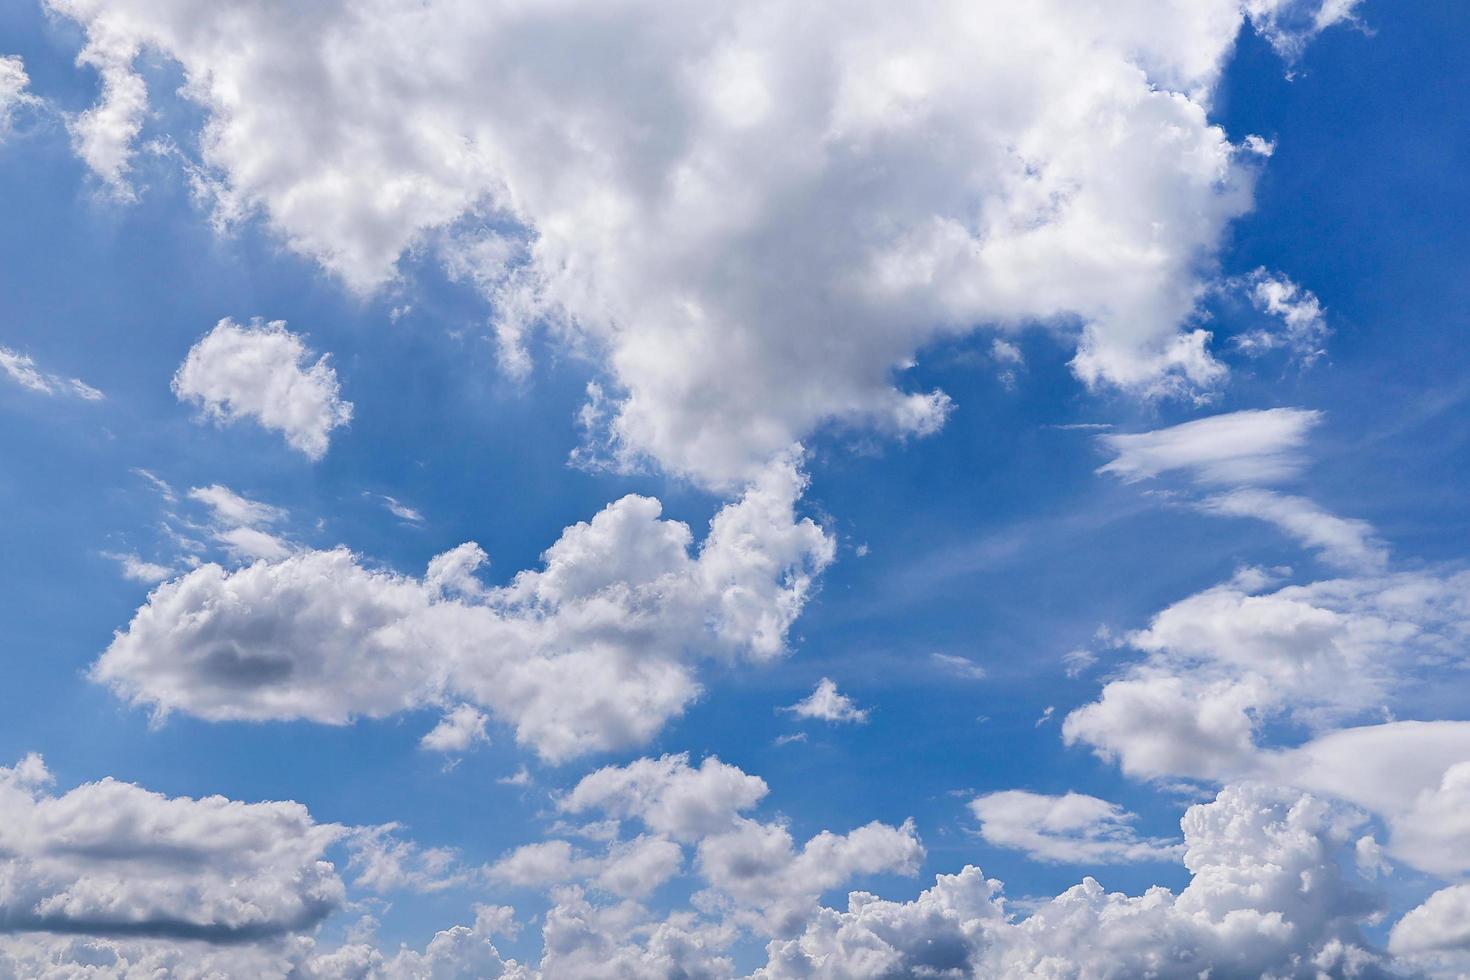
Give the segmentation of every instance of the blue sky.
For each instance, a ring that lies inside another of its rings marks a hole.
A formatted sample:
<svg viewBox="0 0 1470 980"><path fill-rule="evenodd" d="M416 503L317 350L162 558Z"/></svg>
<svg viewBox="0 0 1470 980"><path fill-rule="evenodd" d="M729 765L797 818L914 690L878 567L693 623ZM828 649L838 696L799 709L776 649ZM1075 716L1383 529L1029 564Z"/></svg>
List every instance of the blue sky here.
<svg viewBox="0 0 1470 980"><path fill-rule="evenodd" d="M0 9L0 163L0 455L0 620L5 627L0 746L12 896L0 896L0 976L100 962L104 975L453 976L1133 976L1150 963L1164 975L1457 975L1470 966L1465 685L1467 478L1465 14L1451 5L1266 1L1128 5L1110 25L1060 1L1023 12L933 5L908 23L831 4L802 17L739 3L720 14L569 4L532 12L447 3L257 5L50 0ZM1005 907L938 894L967 865L1004 882ZM473 575L425 573L431 560L471 541L489 557ZM872 892L891 905L849 912L848 891ZM424 742L458 708L471 727ZM1138 905L1154 884L1171 890L1166 910ZM1068 891L1091 875L1116 897Z"/></svg>

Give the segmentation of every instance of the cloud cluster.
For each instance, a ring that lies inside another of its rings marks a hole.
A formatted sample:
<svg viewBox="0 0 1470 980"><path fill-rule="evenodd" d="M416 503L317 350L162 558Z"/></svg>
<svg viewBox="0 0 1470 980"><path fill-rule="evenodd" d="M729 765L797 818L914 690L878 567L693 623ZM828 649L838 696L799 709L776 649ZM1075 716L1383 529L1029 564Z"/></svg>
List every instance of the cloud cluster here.
<svg viewBox="0 0 1470 980"><path fill-rule="evenodd" d="M764 661L784 653L786 634L833 553L833 542L816 524L793 513L806 482L793 457L771 464L741 497L718 511L697 554L687 525L661 518L659 501L631 494L611 504L590 521L569 527L544 555L541 569L523 571L504 587L485 588L473 574L486 555L471 542L435 558L421 580L368 567L346 549L307 551L233 570L207 563L158 588L93 666L92 676L132 702L215 720L307 719L335 725L427 706L469 704L514 727L517 739L552 760L646 741L698 694L694 665L700 657ZM250 504L212 490L212 499L232 511Z"/></svg>
<svg viewBox="0 0 1470 980"><path fill-rule="evenodd" d="M956 875L940 875L934 887L908 903L885 901L871 894L853 893L846 911L825 909L798 938L770 943L768 965L753 975L760 980L872 980L903 976L1014 978L1038 977L1373 976L1382 974L1381 958L1366 948L1356 925L1372 908L1339 869L1338 858L1345 841L1343 816L1321 800L1244 783L1222 791L1214 802L1191 807L1182 820L1190 882L1178 895L1158 886L1137 897L1107 892L1090 877L1016 922L1005 907L999 884L971 866Z"/></svg>
<svg viewBox="0 0 1470 980"><path fill-rule="evenodd" d="M192 347L173 378L172 387L179 400L196 403L208 417L223 424L251 418L264 428L281 432L289 445L313 460L320 460L328 450L331 431L348 423L354 406L340 398L337 376L324 355L312 363L312 354L299 336L288 331L283 321L264 323L258 320L242 327L226 317Z"/></svg>
<svg viewBox="0 0 1470 980"><path fill-rule="evenodd" d="M943 423L949 399L904 383L901 374L925 344L985 326L1007 331L1038 323L1076 338L1075 372L1084 382L1154 393L1211 387L1226 374L1193 319L1228 223L1248 209L1260 139L1237 148L1209 118L1214 88L1247 18L1284 52L1352 13L1351 1L1213 0L1168 4L1130 0L1105 12L1068 0L1015 4L934 0L902 9L858 0L785 8L748 0L711 6L574 2L545 7L449 0L383 0L366 19L346 1L225 9L207 0L47 0L87 33L80 60L102 74L100 102L72 123L81 157L118 193L128 192L128 169L149 95L134 62L143 50L177 63L204 122L191 172L223 224L257 213L290 246L367 292L390 280L405 249L427 244L489 296L505 365L524 371L529 331L548 325L600 359L611 382L601 449L622 463L646 456L713 485L729 486L814 428L830 421L922 435Z"/></svg>

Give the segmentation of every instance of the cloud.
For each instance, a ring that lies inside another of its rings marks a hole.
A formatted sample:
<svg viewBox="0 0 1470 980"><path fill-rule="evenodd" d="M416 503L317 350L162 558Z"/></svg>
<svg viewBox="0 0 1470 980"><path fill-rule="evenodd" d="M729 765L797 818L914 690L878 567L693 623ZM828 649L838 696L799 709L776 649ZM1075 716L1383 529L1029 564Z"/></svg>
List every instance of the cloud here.
<svg viewBox="0 0 1470 980"><path fill-rule="evenodd" d="M284 321L263 322L257 319L244 328L226 317L193 346L174 377L172 387L179 400L195 402L208 417L225 425L248 417L267 429L281 432L289 445L313 460L320 460L328 450L331 431L350 422L353 404L340 400L338 378L324 356L309 364L312 354L299 336L288 332Z"/></svg>
<svg viewBox="0 0 1470 980"><path fill-rule="evenodd" d="M286 510L239 495L227 487L216 485L192 488L188 493L188 499L206 505L212 516L210 534L238 561L268 560L277 561L289 555L293 549L287 541L264 528L282 523L290 517Z"/></svg>
<svg viewBox="0 0 1470 980"><path fill-rule="evenodd" d="M441 752L464 752L475 743L488 740L484 729L489 719L484 713L467 704L462 704L449 711L433 729L422 737L419 744L425 749Z"/></svg>
<svg viewBox="0 0 1470 980"><path fill-rule="evenodd" d="M1281 327L1274 329L1260 328L1234 338L1235 345L1246 354L1258 356L1280 348L1307 365L1325 354L1325 341L1330 333L1322 306L1316 295L1283 276L1269 273L1263 268L1259 268L1237 283L1245 291L1255 308L1278 319Z"/></svg>
<svg viewBox="0 0 1470 980"><path fill-rule="evenodd" d="M697 767L689 767L687 753L637 760L627 765L604 767L582 778L572 791L557 801L557 808L563 812L579 814L595 809L621 819L636 818L651 830L687 842L730 829L739 814L756 806L768 791L765 781L710 756Z"/></svg>
<svg viewBox="0 0 1470 980"><path fill-rule="evenodd" d="M381 500L386 509L401 520L416 524L424 522L424 517L419 511L389 495L382 495Z"/></svg>
<svg viewBox="0 0 1470 980"><path fill-rule="evenodd" d="M1177 859L1183 848L1172 841L1139 837L1131 825L1137 816L1112 803L1092 796L1071 792L1056 797L1018 789L981 795L970 802L969 807L980 823L979 835L991 845L1020 850L1037 860L1082 864L1093 863L1125 863Z"/></svg>
<svg viewBox="0 0 1470 980"><path fill-rule="evenodd" d="M980 680L985 678L987 673L984 667L968 658L956 655L936 652L931 655L931 659L944 670L956 676L970 680Z"/></svg>
<svg viewBox="0 0 1470 980"><path fill-rule="evenodd" d="M1254 766L1263 778L1278 778L1313 791L1332 795L1371 812L1384 821L1388 834L1384 851L1394 859L1441 878L1470 871L1470 723L1453 721L1420 722L1407 721L1363 726L1326 733L1297 747L1263 753Z"/></svg>
<svg viewBox="0 0 1470 980"><path fill-rule="evenodd" d="M23 59L19 56L0 56L0 142L4 141L13 131L16 111L23 107L33 105L38 101L28 90L30 79L25 69Z"/></svg>
<svg viewBox="0 0 1470 980"><path fill-rule="evenodd" d="M639 820L650 832L696 846L695 868L712 891L705 904L724 908L736 921L778 933L800 929L822 893L856 875L886 872L914 874L924 853L911 822L897 827L874 822L842 835L824 831L798 847L788 829L780 823L763 822L744 815L766 795L766 782L710 756L698 768L690 767L686 755L639 759L623 767L610 766L589 775L557 803L560 810L579 814L596 809L614 818ZM578 872L570 852L557 847L554 852L558 873ZM603 868L594 864L580 869L581 876L589 876L590 868Z"/></svg>
<svg viewBox="0 0 1470 980"><path fill-rule="evenodd" d="M1181 470L1196 482L1208 484L1252 484L1277 482L1295 475L1304 465L1300 452L1310 431L1322 420L1321 412L1287 408L1249 410L1207 417L1152 432L1100 436L1098 442L1116 455L1098 470L1132 483Z"/></svg>
<svg viewBox="0 0 1470 980"><path fill-rule="evenodd" d="M1108 682L1097 701L1069 713L1062 729L1067 742L1090 744L1102 757L1117 761L1126 773L1147 779L1171 775L1220 779L1248 772L1257 751L1256 734L1261 727L1285 720L1319 731L1385 705L1421 670L1455 657L1470 629L1470 605L1466 602L1467 574L1401 573L1326 581L1262 592L1268 580L1249 574L1181 600L1156 615L1147 629L1128 634L1125 642L1146 656Z"/></svg>
<svg viewBox="0 0 1470 980"><path fill-rule="evenodd" d="M1107 892L1091 877L1014 922L1005 906L1000 884L971 866L956 875L943 875L913 902L890 902L866 893L850 894L847 911L824 909L798 938L770 943L768 965L754 975L759 980L779 980L935 976L1021 978L1041 976L1261 976L1382 975L1380 958L1365 947L1356 923L1372 909L1338 867L1344 815L1323 801L1250 783L1223 789L1214 802L1192 806L1181 821L1191 882L1177 895L1159 886L1138 897Z"/></svg>
<svg viewBox="0 0 1470 980"><path fill-rule="evenodd" d="M103 552L102 556L117 562L121 566L124 578L141 583L154 584L170 578L174 573L173 568L144 560L135 554L125 553Z"/></svg>
<svg viewBox="0 0 1470 980"><path fill-rule="evenodd" d="M1470 885L1455 885L1437 891L1422 904L1404 915L1393 927L1389 941L1390 950L1397 954L1413 956L1429 953L1458 952L1470 952Z"/></svg>
<svg viewBox="0 0 1470 980"><path fill-rule="evenodd" d="M77 378L67 378L40 371L31 357L0 345L0 371L14 382L31 391L50 396L61 394L74 396L90 401L102 400L104 396L102 392Z"/></svg>
<svg viewBox="0 0 1470 980"><path fill-rule="evenodd" d="M177 710L215 721L305 719L331 724L456 702L472 705L515 727L517 739L551 760L645 742L698 694L693 665L702 657L763 662L784 654L786 634L833 553L833 543L816 524L793 513L806 482L793 458L773 463L743 495L717 512L696 554L688 526L660 518L660 502L631 494L609 505L590 522L570 526L543 556L542 568L520 572L506 587L476 587L471 573L485 555L471 543L433 560L423 580L367 567L348 550L305 551L231 571L208 563L155 590L92 668L92 676L135 704L151 706L160 715Z"/></svg>
<svg viewBox="0 0 1470 980"><path fill-rule="evenodd" d="M830 723L865 723L868 719L868 710L859 708L851 698L838 692L835 682L824 676L818 683L810 695L794 704L779 710L791 712L799 718L826 721Z"/></svg>
<svg viewBox="0 0 1470 980"><path fill-rule="evenodd" d="M167 797L109 778L53 795L46 789L53 780L39 757L32 754L15 767L0 770L0 877L7 883L0 904L0 930L203 940L213 942L257 941L312 928L344 902L343 885L323 853L344 831L340 826L315 823L304 807L295 803L241 803L216 796L199 799Z"/></svg>
<svg viewBox="0 0 1470 980"><path fill-rule="evenodd" d="M1364 521L1340 517L1324 510L1309 499L1265 490L1245 488L1209 497L1199 503L1199 508L1206 513L1221 516L1249 517L1271 523L1304 546L1318 551L1327 563L1345 569L1370 572L1382 570L1387 565L1388 551L1376 535L1371 525Z"/></svg>
<svg viewBox="0 0 1470 980"><path fill-rule="evenodd" d="M176 62L203 120L196 177L222 225L258 214L285 243L365 293L394 278L403 252L420 246L487 294L506 369L525 371L530 332L543 327L602 357L609 396L603 446L622 464L649 457L713 486L738 486L774 453L829 422L917 436L939 428L951 405L941 392L920 390L902 374L923 346L982 326L1010 332L1035 324L1073 337L1080 380L1154 395L1214 387L1226 376L1194 318L1230 222L1248 210L1259 154L1233 146L1208 112L1246 16L1284 51L1341 18L1343 4L1218 0L1164 6L1132 0L1106 13L1060 1L986 6L940 1L914 9L845 3L774 10L751 1L707 6L578 3L550 8L391 0L366 21L340 2L291 11L223 9L204 0L47 0L87 33L81 61L102 73L102 99L72 124L81 157L113 188L124 188L148 94L134 63L140 50Z"/></svg>

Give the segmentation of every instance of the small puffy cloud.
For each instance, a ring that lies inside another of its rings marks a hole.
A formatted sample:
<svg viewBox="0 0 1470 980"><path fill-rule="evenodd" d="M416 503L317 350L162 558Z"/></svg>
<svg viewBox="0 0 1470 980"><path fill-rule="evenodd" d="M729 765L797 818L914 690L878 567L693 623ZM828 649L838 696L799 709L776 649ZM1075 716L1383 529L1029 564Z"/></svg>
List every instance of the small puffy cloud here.
<svg viewBox="0 0 1470 980"><path fill-rule="evenodd" d="M1134 434L1112 434L1099 437L1099 443L1115 454L1113 459L1097 470L1130 483L1181 471L1197 482L1209 484L1247 484L1276 482L1295 475L1303 465L1301 452L1309 432L1321 421L1321 412L1287 408L1247 410L1194 420L1164 429Z"/></svg>
<svg viewBox="0 0 1470 980"><path fill-rule="evenodd" d="M153 584L163 581L172 576L174 571L171 567L144 560L135 554L127 553L103 552L103 556L118 563L125 578L131 581Z"/></svg>
<svg viewBox="0 0 1470 980"><path fill-rule="evenodd" d="M332 724L449 703L469 704L516 728L517 739L553 760L646 741L699 693L693 669L700 658L761 661L784 654L786 634L834 550L832 540L816 525L793 511L806 482L792 458L774 463L742 497L719 510L696 553L688 526L660 518L660 502L633 494L609 505L591 521L569 527L544 554L542 568L523 571L501 589L478 589L471 574L484 555L471 543L433 560L423 580L369 567L345 549L307 551L233 570L206 563L156 591L94 665L92 676L135 703L216 720L306 719Z"/></svg>
<svg viewBox="0 0 1470 980"><path fill-rule="evenodd" d="M489 719L487 715L468 704L461 704L446 714L435 727L421 738L420 745L427 750L447 753L464 752L476 743L487 740L485 729Z"/></svg>
<svg viewBox="0 0 1470 980"><path fill-rule="evenodd" d="M991 845L1019 850L1038 860L1081 864L1096 863L1127 863L1178 859L1184 848L1173 841L1138 836L1132 825L1137 817L1116 804L1092 796L1071 792L1056 797L1017 789L981 795L968 805L979 822L979 835Z"/></svg>
<svg viewBox="0 0 1470 980"><path fill-rule="evenodd" d="M1324 343L1330 333L1322 306L1316 295L1283 276L1270 274L1264 269L1258 269L1237 284L1246 292L1256 309L1277 319L1280 324L1279 328L1254 330L1234 338L1234 343L1244 353L1255 356L1281 349L1308 365L1325 353Z"/></svg>
<svg viewBox="0 0 1470 980"><path fill-rule="evenodd" d="M865 723L868 719L869 710L858 708L854 700L839 692L834 681L824 676L818 683L810 695L794 704L779 710L791 712L799 718L826 721L830 723Z"/></svg>
<svg viewBox="0 0 1470 980"><path fill-rule="evenodd" d="M81 398L90 401L102 400L104 396L101 391L76 378L67 378L41 371L30 357L0 345L0 371L13 382L31 391L51 396L62 394Z"/></svg>
<svg viewBox="0 0 1470 980"><path fill-rule="evenodd" d="M1270 523L1304 546L1318 552L1324 561L1338 567L1361 572L1379 571L1387 564L1388 550L1378 539L1372 526L1365 521L1341 517L1326 511L1307 498L1254 488L1243 488L1208 497L1198 504L1199 509L1212 515L1254 518Z"/></svg>
<svg viewBox="0 0 1470 980"><path fill-rule="evenodd" d="M737 815L756 806L769 791L764 780L709 756L697 767L690 767L687 754L638 759L628 765L604 767L582 778L571 792L558 800L558 810L576 815L594 809L620 819L638 819L650 829L687 842L732 828Z"/></svg>
<svg viewBox="0 0 1470 980"><path fill-rule="evenodd" d="M343 834L343 827L315 823L303 805L288 802L247 804L216 796L199 799L170 798L109 778L54 795L48 789L53 779L35 755L0 773L0 877L7 883L0 898L0 920L6 931L37 931L230 942L267 939L312 928L344 902L344 887L323 852Z"/></svg>
<svg viewBox="0 0 1470 980"><path fill-rule="evenodd" d="M175 375L171 386L179 399L196 403L207 416L222 424L249 418L268 429L281 432L290 446L316 461L327 453L331 431L350 422L353 405L340 399L338 379L325 354L312 363L312 354L299 336L288 331L283 320L265 323L257 319L242 327L226 317L193 346Z"/></svg>

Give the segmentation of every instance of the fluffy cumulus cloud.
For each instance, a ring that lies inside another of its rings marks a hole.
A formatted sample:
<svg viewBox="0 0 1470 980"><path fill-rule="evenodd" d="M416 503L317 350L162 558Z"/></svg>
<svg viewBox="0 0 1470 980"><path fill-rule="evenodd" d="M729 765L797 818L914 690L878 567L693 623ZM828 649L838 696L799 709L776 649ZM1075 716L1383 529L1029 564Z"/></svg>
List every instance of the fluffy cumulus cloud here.
<svg viewBox="0 0 1470 980"><path fill-rule="evenodd" d="M325 355L315 360L300 336L287 331L284 321L238 325L228 318L221 321L192 347L171 382L177 398L197 404L207 417L224 424L250 418L267 429L281 432L290 446L316 461L327 453L331 431L350 422L353 405L340 399L338 380Z"/></svg>
<svg viewBox="0 0 1470 980"><path fill-rule="evenodd" d="M1053 977L1376 976L1384 973L1380 957L1365 947L1357 924L1373 910L1338 865L1353 821L1323 800L1245 783L1223 790L1214 802L1191 807L1182 820L1190 882L1178 895L1158 886L1137 897L1107 892L1091 877L1016 921L1005 907L1000 884L971 867L938 881L911 903L890 902L862 892L850 895L847 911L824 909L799 937L770 944L768 965L754 975L762 980L855 980L913 976L1011 978Z"/></svg>
<svg viewBox="0 0 1470 980"><path fill-rule="evenodd" d="M1118 863L1175 859L1182 850L1173 841L1140 837L1131 825L1138 818L1113 802L1074 792L1053 796L1015 789L986 794L972 800L969 806L978 821L980 837L992 845L1020 850L1039 860L1073 863Z"/></svg>
<svg viewBox="0 0 1470 980"><path fill-rule="evenodd" d="M342 833L340 826L315 823L304 807L294 803L243 803L216 797L197 799L167 797L109 778L55 795L48 789L53 780L38 756L30 756L14 767L0 770L0 929L109 936L195 939L222 942L266 939L311 928L344 902L344 886L322 854Z"/></svg>
<svg viewBox="0 0 1470 980"><path fill-rule="evenodd" d="M1257 151L1233 145L1209 115L1220 73L1247 18L1285 52L1352 12L1343 0L1133 0L1104 10L1073 0L1018 4L933 0L908 8L854 1L822 5L574 3L546 7L458 0L383 0L367 18L346 1L225 8L205 0L47 0L87 33L81 59L103 78L98 104L72 122L81 157L122 194L149 95L135 64L143 51L176 62L205 120L193 174L223 223L257 214L292 247L366 291L392 278L404 250L425 243L489 296L505 365L525 370L527 332L544 324L601 356L611 385L600 450L623 462L646 456L712 484L731 485L814 427L833 420L922 435L943 423L949 399L903 382L902 371L926 343L985 325L1006 331L1037 323L1074 336L1081 380L1157 393L1212 386L1225 374L1193 318L1228 222L1248 209Z"/></svg>
<svg viewBox="0 0 1470 980"><path fill-rule="evenodd" d="M793 513L806 481L790 456L770 465L739 499L720 509L696 553L686 524L662 519L659 501L631 494L609 505L589 522L569 527L544 555L541 569L522 571L503 587L485 588L473 574L486 555L471 543L433 559L423 579L372 568L345 549L306 551L232 570L208 563L157 589L94 665L93 676L133 702L214 720L308 719L335 725L426 706L469 704L514 727L517 739L550 760L645 741L699 694L694 667L699 657L761 661L782 655L788 630L833 554L833 542L816 524Z"/></svg>
<svg viewBox="0 0 1470 980"><path fill-rule="evenodd" d="M1412 684L1421 671L1460 660L1470 626L1467 574L1404 573L1332 580L1269 590L1270 578L1249 570L1231 581L1180 600L1155 616L1148 628L1129 634L1125 642L1146 655L1106 683L1098 700L1073 711L1063 724L1066 740L1090 745L1132 775L1142 777L1183 776L1220 779L1247 773L1256 762L1258 730L1269 723L1290 722L1318 731L1391 705L1402 687Z"/></svg>

